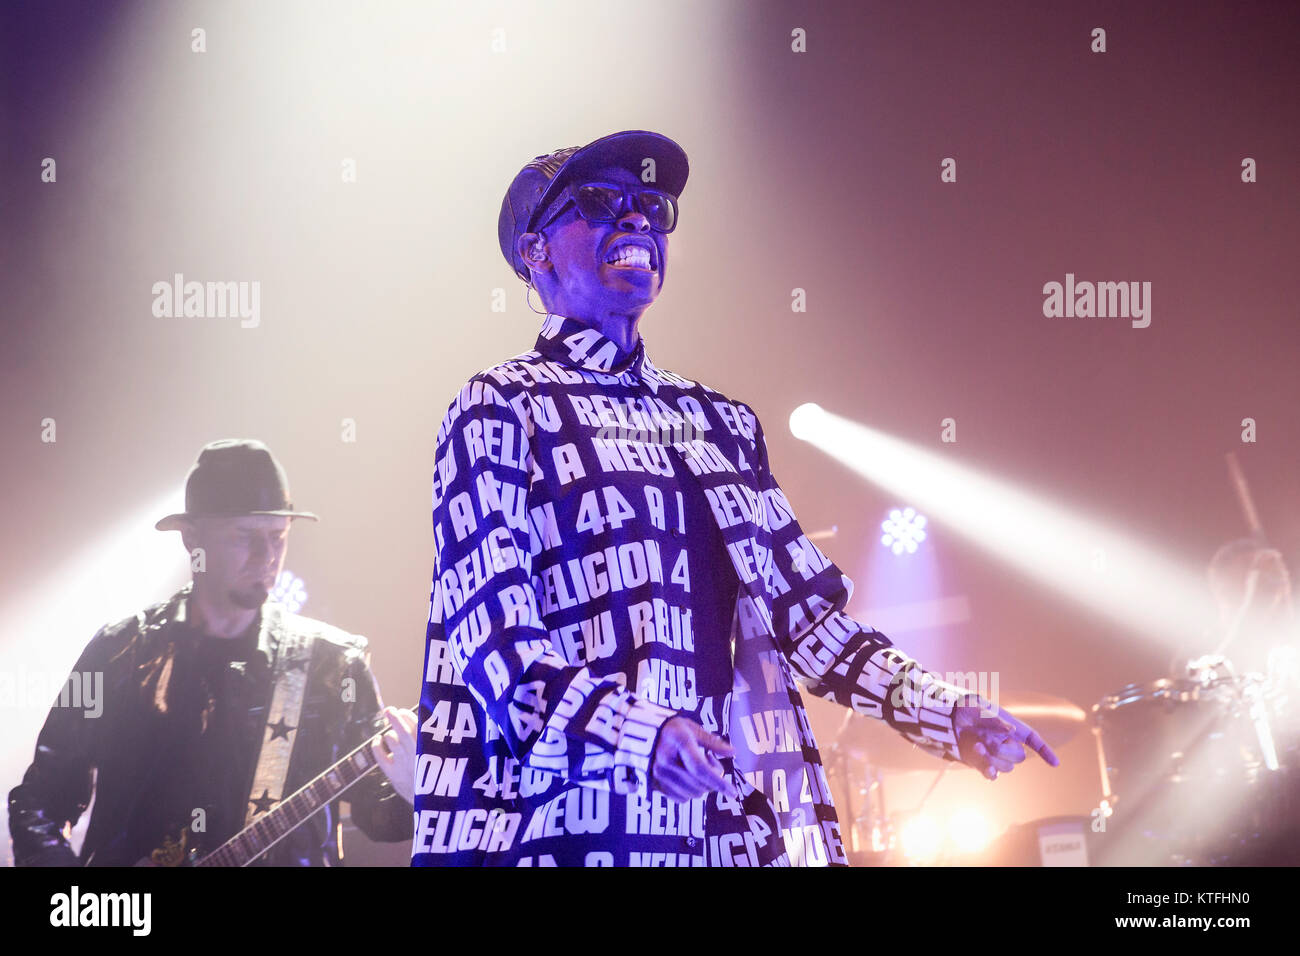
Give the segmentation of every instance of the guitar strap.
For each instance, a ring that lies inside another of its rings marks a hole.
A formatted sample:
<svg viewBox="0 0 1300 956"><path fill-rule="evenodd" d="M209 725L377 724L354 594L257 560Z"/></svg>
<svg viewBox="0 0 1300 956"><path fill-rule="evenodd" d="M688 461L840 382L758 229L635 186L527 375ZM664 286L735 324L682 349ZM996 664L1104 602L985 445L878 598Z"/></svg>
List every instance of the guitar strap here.
<svg viewBox="0 0 1300 956"><path fill-rule="evenodd" d="M270 628L280 632L273 665L273 686L263 739L248 800L245 827L261 814L273 808L285 795L285 785L298 729L306 689L313 638L311 633L285 632L279 607L267 605L264 611L259 646L267 647Z"/></svg>

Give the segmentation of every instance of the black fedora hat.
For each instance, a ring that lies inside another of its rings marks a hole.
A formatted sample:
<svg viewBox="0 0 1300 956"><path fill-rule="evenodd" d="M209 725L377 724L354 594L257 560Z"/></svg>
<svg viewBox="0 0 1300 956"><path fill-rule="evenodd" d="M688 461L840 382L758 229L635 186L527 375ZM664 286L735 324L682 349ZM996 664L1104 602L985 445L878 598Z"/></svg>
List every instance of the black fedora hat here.
<svg viewBox="0 0 1300 956"><path fill-rule="evenodd" d="M318 516L309 512L295 511L290 501L286 473L264 443L254 440L225 439L212 442L202 448L187 478L185 496L185 511L163 517L154 526L160 530L180 530L184 522L192 518L262 515L318 520Z"/></svg>

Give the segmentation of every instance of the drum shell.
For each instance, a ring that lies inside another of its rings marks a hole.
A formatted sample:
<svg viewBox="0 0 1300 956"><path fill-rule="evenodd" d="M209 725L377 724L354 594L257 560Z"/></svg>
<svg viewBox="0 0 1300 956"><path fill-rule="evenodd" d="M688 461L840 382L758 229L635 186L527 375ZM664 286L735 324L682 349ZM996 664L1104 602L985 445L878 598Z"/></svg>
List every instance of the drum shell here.
<svg viewBox="0 0 1300 956"><path fill-rule="evenodd" d="M1260 698L1251 680L1228 678L1207 684L1167 679L1143 685L1130 685L1100 701L1093 709L1094 728L1105 776L1103 788L1113 808L1103 865L1250 865L1251 855L1271 844L1290 814L1292 801L1286 773L1270 770L1250 706Z"/></svg>

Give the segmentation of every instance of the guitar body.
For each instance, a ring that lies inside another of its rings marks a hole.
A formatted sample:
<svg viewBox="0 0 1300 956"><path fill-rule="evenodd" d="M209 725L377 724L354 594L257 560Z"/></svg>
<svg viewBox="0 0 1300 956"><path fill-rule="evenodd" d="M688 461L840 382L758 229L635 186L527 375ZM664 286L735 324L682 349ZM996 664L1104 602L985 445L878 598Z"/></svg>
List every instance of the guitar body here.
<svg viewBox="0 0 1300 956"><path fill-rule="evenodd" d="M190 834L189 828L181 828L175 832L179 835L174 839L169 831L164 837L162 846L153 850L148 856L140 858L133 866L138 867L173 867L192 866L199 858L198 847L187 846Z"/></svg>
<svg viewBox="0 0 1300 956"><path fill-rule="evenodd" d="M249 865L339 797L365 776L379 767L371 748L388 732L381 730L284 800L274 802L270 808L257 816L242 830L213 851L200 856L197 847L187 845L190 834L188 828L182 828L176 838L166 835L161 846L137 862L135 866L207 866L240 867Z"/></svg>

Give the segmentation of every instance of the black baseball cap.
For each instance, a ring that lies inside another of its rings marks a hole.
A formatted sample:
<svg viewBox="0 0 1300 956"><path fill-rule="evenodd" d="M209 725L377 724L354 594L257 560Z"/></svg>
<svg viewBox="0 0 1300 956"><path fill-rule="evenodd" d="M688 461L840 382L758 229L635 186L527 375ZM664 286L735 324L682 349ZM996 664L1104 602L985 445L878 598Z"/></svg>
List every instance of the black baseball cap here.
<svg viewBox="0 0 1300 956"><path fill-rule="evenodd" d="M656 180L654 187L675 197L680 196L689 175L689 163L684 150L670 138L654 132L630 130L607 135L582 147L569 147L536 157L522 168L513 180L503 201L498 223L499 241L502 253L517 275L526 282L530 280L530 272L515 248L518 237L534 230L541 215L568 184L607 166L622 166L640 176L644 159L651 158L655 161Z"/></svg>

